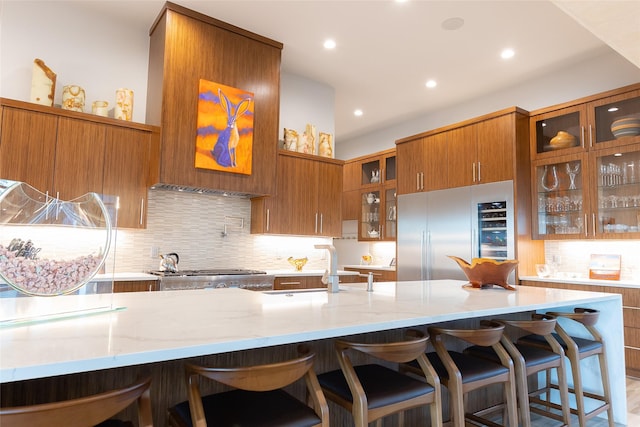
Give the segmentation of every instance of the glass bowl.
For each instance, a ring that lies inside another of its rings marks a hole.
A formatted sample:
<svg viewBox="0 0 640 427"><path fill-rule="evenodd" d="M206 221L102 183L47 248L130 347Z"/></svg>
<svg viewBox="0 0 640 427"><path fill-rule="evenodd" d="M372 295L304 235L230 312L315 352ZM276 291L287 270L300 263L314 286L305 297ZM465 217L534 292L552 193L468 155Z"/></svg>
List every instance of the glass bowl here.
<svg viewBox="0 0 640 427"><path fill-rule="evenodd" d="M52 296L70 293L85 285L102 268L110 246L111 232L111 221L107 209L96 193L89 193L69 201L64 201L42 193L25 183L5 180L0 180L0 279L20 292L34 296Z"/></svg>

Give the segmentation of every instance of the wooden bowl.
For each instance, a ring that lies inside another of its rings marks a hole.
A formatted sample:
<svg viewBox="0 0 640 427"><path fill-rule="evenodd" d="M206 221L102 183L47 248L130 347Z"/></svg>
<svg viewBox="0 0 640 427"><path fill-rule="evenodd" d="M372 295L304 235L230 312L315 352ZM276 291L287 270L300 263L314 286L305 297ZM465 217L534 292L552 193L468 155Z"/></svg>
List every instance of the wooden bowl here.
<svg viewBox="0 0 640 427"><path fill-rule="evenodd" d="M519 261L515 260L498 261L487 258L473 258L471 264L460 258L453 256L448 257L457 262L462 269L473 288L489 288L495 285L502 287L508 290L517 290L507 283L508 276L517 265Z"/></svg>

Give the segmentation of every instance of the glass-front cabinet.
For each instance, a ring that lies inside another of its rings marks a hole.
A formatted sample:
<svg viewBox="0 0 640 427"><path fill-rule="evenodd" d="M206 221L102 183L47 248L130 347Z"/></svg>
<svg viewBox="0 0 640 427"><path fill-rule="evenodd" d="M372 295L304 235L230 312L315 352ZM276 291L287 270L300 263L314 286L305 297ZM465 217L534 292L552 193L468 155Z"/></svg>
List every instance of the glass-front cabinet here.
<svg viewBox="0 0 640 427"><path fill-rule="evenodd" d="M632 144L640 142L640 90L636 90L631 92L611 97L591 103L589 108L590 138L592 148L599 149Z"/></svg>
<svg viewBox="0 0 640 427"><path fill-rule="evenodd" d="M627 235L636 238L640 237L640 143L636 145L610 149L600 151L592 157L593 168L595 172L592 182L592 186L597 189L593 208L596 234L606 238L621 238Z"/></svg>
<svg viewBox="0 0 640 427"><path fill-rule="evenodd" d="M585 186L585 167L584 156L566 156L557 158L550 161L538 161L534 164L532 176L534 180L532 187L534 191L534 215L537 219L534 223L534 233L537 238L554 239L576 238L588 235L589 219L587 213L588 205L588 191Z"/></svg>
<svg viewBox="0 0 640 427"><path fill-rule="evenodd" d="M369 184L383 184L389 181L395 181L396 177L396 161L395 151L391 154L384 154L376 158L361 163L361 185L365 186Z"/></svg>
<svg viewBox="0 0 640 427"><path fill-rule="evenodd" d="M634 85L577 101L574 105L566 106L562 105L533 112L530 119L531 137L531 156L533 160L543 159L589 151L640 143L640 85Z"/></svg>
<svg viewBox="0 0 640 427"><path fill-rule="evenodd" d="M594 151L590 153L576 156L564 156L549 160L536 161L533 168L534 192L534 237L544 239L572 239L581 238L636 239L640 237L640 143Z"/></svg>
<svg viewBox="0 0 640 427"><path fill-rule="evenodd" d="M397 228L396 223L396 188L381 188L370 191L363 191L361 194L361 216L359 224L359 231L358 240L388 240L395 241Z"/></svg>
<svg viewBox="0 0 640 427"><path fill-rule="evenodd" d="M583 151L585 142L585 133L586 111L583 105L579 105L549 112L538 114L531 118L531 136L532 159L541 159L555 157L559 155L577 153Z"/></svg>

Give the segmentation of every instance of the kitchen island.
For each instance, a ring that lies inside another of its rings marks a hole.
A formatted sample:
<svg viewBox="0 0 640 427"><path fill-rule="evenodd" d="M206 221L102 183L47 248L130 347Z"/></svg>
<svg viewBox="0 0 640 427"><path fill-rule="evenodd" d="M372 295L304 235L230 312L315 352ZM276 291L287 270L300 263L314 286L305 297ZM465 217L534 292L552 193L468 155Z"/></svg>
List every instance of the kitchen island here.
<svg viewBox="0 0 640 427"><path fill-rule="evenodd" d="M198 290L183 292L128 293L108 295L79 295L51 298L21 298L0 300L0 310L21 310L16 304L59 304L76 299L106 298L115 310L98 315L0 329L0 377L4 396L12 384L26 380L76 374L91 375L95 371L120 373L119 377L133 377L141 372L151 371L156 382L175 383L175 394L185 392L181 370L183 360L193 359L199 362L247 360L269 360L269 353L292 354L295 343L308 342L315 348L331 348L332 338L385 331L400 333L403 328L447 322L549 310L569 310L574 306L594 307L602 311L599 327L607 339L611 379L624 378L621 297L613 294L518 286L516 291L507 291L501 288L479 290L467 287L463 281L442 280L437 281L387 282L375 283L373 292L367 292L363 284L342 285L339 293L292 291L254 292L238 289ZM625 388L624 380L612 383L616 422L626 422ZM159 391L154 393L159 400L154 411L155 417L162 417L167 406L179 401L177 397ZM321 360L332 356L327 350L324 355L319 353L317 372L336 366L335 361ZM282 352L270 352L265 348L286 349ZM165 377L172 370L176 371L170 380ZM205 359L218 354L222 359Z"/></svg>

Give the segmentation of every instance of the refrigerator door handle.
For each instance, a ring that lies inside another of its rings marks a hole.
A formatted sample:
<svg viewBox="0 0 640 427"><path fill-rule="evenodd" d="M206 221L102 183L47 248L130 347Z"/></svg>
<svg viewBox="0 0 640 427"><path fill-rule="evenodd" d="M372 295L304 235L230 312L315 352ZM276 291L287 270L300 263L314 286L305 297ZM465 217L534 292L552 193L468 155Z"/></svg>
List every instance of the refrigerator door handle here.
<svg viewBox="0 0 640 427"><path fill-rule="evenodd" d="M426 273L425 280L431 280L431 270L432 266L431 257L431 232L427 230L427 235L425 252L426 252L425 256L426 262Z"/></svg>

